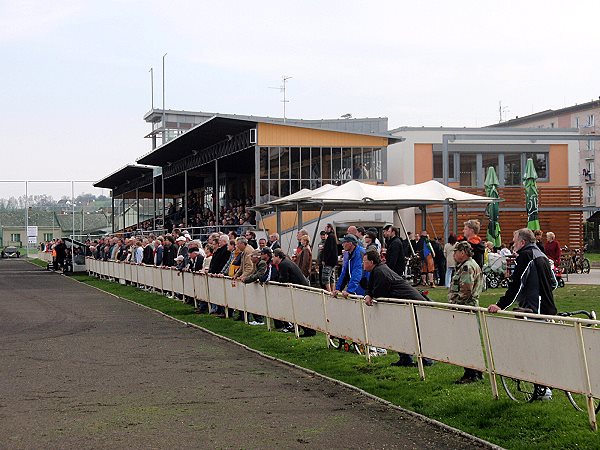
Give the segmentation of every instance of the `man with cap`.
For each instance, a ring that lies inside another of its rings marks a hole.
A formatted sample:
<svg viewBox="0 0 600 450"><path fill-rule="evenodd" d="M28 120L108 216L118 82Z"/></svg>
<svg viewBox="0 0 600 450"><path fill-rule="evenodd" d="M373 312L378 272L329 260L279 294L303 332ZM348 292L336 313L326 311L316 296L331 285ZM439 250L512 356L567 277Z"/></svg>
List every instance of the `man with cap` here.
<svg viewBox="0 0 600 450"><path fill-rule="evenodd" d="M177 249L176 254L175 252L176 257L183 256L185 263L185 265L187 265L188 259L188 249L186 244L187 240L184 236L180 236L176 239Z"/></svg>
<svg viewBox="0 0 600 450"><path fill-rule="evenodd" d="M483 285L483 274L481 269L477 263L473 259L473 249L470 243L466 241L462 241L455 244L454 251L454 259L456 263L455 271L452 279L448 294L448 303L455 304L477 306ZM456 384L466 384L478 381L482 376L482 372L469 368L465 368L463 377L456 381Z"/></svg>
<svg viewBox="0 0 600 450"><path fill-rule="evenodd" d="M340 292L345 299L351 294L364 295L364 289L360 284L363 277L363 256L365 252L364 248L360 246L357 237L352 234L346 234L341 240L343 249L347 253L347 257L345 257L341 272L334 291L331 294L335 297Z"/></svg>

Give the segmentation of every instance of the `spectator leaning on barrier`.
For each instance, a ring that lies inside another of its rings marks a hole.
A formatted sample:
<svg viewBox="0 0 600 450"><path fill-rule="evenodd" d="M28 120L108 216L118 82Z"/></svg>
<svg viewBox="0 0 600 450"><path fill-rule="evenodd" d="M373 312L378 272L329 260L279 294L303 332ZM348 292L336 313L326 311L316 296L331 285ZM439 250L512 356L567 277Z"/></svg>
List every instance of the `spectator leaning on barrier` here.
<svg viewBox="0 0 600 450"><path fill-rule="evenodd" d="M253 265L251 255L254 250L254 248L248 244L248 242L245 238L241 237L236 240L236 246L240 253L240 265L234 274L234 278L246 277L252 273L253 269Z"/></svg>
<svg viewBox="0 0 600 450"><path fill-rule="evenodd" d="M404 276L406 262L404 248L398 234L398 229L392 225L386 225L383 230L383 234L386 241L386 263L388 267L400 276Z"/></svg>
<svg viewBox="0 0 600 450"><path fill-rule="evenodd" d="M305 286L309 286L309 282L300 270L300 268L289 259L281 249L276 249L273 253L272 261L277 267L279 275L278 281L281 283L290 283ZM314 336L316 334L315 330L302 327L304 333L304 337ZM290 331L290 327L284 327L283 331Z"/></svg>
<svg viewBox="0 0 600 450"><path fill-rule="evenodd" d="M368 282L364 299L367 306L372 306L374 303L373 298L392 298L424 301L428 300L424 297L402 277L382 262L379 253L375 250L371 250L366 252L363 258L363 267L365 272L369 273ZM399 353L399 360L391 364L393 366L401 366L412 367L416 365L410 354ZM431 365L432 361L424 360L425 365Z"/></svg>
<svg viewBox="0 0 600 450"><path fill-rule="evenodd" d="M450 287L448 294L448 301L452 304L456 304L474 306L478 306L479 300L483 285L483 274L481 269L477 263L473 260L473 250L471 246L468 242L463 241L456 244L454 251L454 259L456 263L456 269ZM482 372L469 368L465 368L463 377L455 382L458 384L465 384L475 382L482 378Z"/></svg>
<svg viewBox="0 0 600 450"><path fill-rule="evenodd" d="M507 292L496 303L489 306L488 311L494 313L506 308L516 301L520 309L530 310L537 314L555 315L557 311L553 296L553 291L557 286L556 278L550 268L549 260L537 246L535 236L531 230L524 228L514 232L514 244L513 249L517 254L515 269L509 279Z"/></svg>
<svg viewBox="0 0 600 450"><path fill-rule="evenodd" d="M516 265L508 283L508 288L504 296L500 297L497 303L489 306L487 311L494 313L507 308L516 301L520 311L548 315L556 315L557 309L554 302L553 291L557 286L557 281L551 269L549 259L541 251L536 244L535 236L531 230L525 228L513 232L513 251L517 253ZM533 398L539 400L550 400L553 392L545 386L535 384Z"/></svg>
<svg viewBox="0 0 600 450"><path fill-rule="evenodd" d="M343 248L347 253L347 258L344 259L344 263L337 283L335 289L331 295L336 296L340 291L342 296L346 298L351 294L360 295L364 295L364 288L360 285L363 278L363 256L365 251L363 247L359 245L357 237L351 234L346 234L341 240Z"/></svg>

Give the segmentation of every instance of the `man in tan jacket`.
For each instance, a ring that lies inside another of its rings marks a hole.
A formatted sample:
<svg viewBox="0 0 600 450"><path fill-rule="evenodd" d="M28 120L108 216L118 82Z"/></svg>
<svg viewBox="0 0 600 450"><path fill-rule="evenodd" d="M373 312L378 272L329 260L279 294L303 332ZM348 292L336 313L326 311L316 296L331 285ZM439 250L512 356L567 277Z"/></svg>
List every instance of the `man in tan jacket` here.
<svg viewBox="0 0 600 450"><path fill-rule="evenodd" d="M237 249L240 251L241 255L240 266L234 275L234 278L247 277L254 271L254 265L252 261L251 255L255 249L249 244L246 238L241 237L237 239L236 244Z"/></svg>

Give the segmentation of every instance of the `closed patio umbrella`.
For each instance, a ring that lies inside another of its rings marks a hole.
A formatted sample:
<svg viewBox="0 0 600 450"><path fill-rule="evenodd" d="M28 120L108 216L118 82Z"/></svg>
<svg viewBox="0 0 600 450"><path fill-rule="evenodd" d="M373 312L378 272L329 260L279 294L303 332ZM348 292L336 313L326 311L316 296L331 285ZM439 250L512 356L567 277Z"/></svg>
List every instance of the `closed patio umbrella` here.
<svg viewBox="0 0 600 450"><path fill-rule="evenodd" d="M534 166L533 160L529 158L526 163L524 178L525 193L526 199L526 209L528 217L527 228L531 230L541 230L538 218L538 191L536 183L538 176Z"/></svg>
<svg viewBox="0 0 600 450"><path fill-rule="evenodd" d="M489 219L486 236L486 239L494 244L494 247L499 248L501 244L500 225L498 220L499 212L499 206L498 202L492 202L487 205L486 212ZM493 198L499 198L498 188L499 182L496 172L493 166L488 168L484 184L485 196Z"/></svg>

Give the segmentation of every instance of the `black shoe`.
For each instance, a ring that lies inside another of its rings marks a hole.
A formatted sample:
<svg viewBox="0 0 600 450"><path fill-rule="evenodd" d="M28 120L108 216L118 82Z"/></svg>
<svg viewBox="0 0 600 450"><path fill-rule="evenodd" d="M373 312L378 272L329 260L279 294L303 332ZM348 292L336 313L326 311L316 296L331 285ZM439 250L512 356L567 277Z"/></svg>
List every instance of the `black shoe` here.
<svg viewBox="0 0 600 450"><path fill-rule="evenodd" d="M460 384L458 385L467 384L473 383L479 381L477 377L465 377L463 376L462 378L456 381L455 380L455 384Z"/></svg>
<svg viewBox="0 0 600 450"><path fill-rule="evenodd" d="M390 366L397 367L416 367L417 365L417 363L413 361L406 361L400 360L390 364Z"/></svg>

